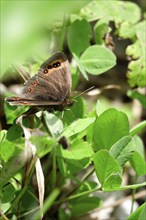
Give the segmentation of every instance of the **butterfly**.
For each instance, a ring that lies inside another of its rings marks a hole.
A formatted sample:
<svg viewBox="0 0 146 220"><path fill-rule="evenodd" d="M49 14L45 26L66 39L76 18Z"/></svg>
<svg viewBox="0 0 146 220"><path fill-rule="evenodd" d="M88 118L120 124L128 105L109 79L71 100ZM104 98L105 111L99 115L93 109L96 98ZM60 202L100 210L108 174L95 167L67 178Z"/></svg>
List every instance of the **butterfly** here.
<svg viewBox="0 0 146 220"><path fill-rule="evenodd" d="M10 105L20 105L36 107L43 107L55 110L63 111L65 108L71 106L73 103L73 101L70 96L71 96L71 89L72 83L70 69L69 62L66 56L63 52L58 52L44 62L40 67L37 74L31 78L26 81L23 87L22 94L24 95L21 97L9 97L5 99Z"/></svg>

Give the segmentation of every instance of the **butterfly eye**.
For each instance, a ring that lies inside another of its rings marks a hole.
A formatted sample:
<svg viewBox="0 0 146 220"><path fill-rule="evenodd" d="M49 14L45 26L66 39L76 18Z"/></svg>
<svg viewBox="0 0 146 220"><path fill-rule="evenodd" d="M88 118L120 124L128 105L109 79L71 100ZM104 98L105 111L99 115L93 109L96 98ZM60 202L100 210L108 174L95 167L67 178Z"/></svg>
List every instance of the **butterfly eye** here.
<svg viewBox="0 0 146 220"><path fill-rule="evenodd" d="M60 62L57 62L53 64L53 67L56 68L60 66Z"/></svg>
<svg viewBox="0 0 146 220"><path fill-rule="evenodd" d="M31 92L31 88L28 88L28 92Z"/></svg>
<svg viewBox="0 0 146 220"><path fill-rule="evenodd" d="M47 68L46 70L45 68L44 73L47 74L48 72Z"/></svg>

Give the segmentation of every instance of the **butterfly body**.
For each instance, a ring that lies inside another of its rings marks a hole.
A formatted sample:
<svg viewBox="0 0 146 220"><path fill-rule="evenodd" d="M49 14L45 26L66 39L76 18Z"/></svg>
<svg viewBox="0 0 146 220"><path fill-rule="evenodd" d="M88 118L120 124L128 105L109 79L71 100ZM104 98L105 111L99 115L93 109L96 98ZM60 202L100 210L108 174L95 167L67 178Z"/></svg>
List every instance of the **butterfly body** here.
<svg viewBox="0 0 146 220"><path fill-rule="evenodd" d="M11 105L21 105L36 106L48 108L62 111L66 106L70 106L74 103L73 102L70 97L71 93L71 75L69 65L69 63L66 56L63 52L59 52L55 54L50 58L43 63L40 67L37 74L31 78L26 82L25 83L23 89L23 96L21 97L14 97L6 98L6 101Z"/></svg>

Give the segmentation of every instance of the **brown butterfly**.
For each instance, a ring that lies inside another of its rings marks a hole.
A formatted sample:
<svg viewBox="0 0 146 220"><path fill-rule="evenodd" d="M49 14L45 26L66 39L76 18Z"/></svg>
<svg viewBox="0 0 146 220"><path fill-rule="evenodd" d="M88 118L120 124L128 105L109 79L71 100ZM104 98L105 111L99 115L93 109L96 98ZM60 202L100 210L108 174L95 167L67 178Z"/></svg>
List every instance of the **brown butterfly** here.
<svg viewBox="0 0 146 220"><path fill-rule="evenodd" d="M65 107L70 106L74 103L73 102L70 97L71 93L71 83L72 85L70 69L68 60L66 56L63 52L58 52L55 54L43 63L40 67L37 74L28 80L24 85L23 90L23 97L14 97L6 98L6 101L11 105L19 105L45 107L47 110L47 106L50 109L58 110L62 111Z"/></svg>

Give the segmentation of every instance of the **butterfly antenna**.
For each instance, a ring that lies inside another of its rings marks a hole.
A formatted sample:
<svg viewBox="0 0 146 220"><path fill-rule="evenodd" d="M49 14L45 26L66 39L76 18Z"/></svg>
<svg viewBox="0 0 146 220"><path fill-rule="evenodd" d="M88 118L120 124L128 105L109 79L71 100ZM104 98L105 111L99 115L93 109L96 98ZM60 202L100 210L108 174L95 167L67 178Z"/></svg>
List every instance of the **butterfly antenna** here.
<svg viewBox="0 0 146 220"><path fill-rule="evenodd" d="M26 71L25 70L22 66L17 64L16 66L15 64L15 68L19 73L23 79L25 81L26 81L30 78L30 74Z"/></svg>
<svg viewBox="0 0 146 220"><path fill-rule="evenodd" d="M94 86L93 86L89 88L80 93L73 98L78 98L76 97L80 96L85 93L93 89L94 88L96 87Z"/></svg>

